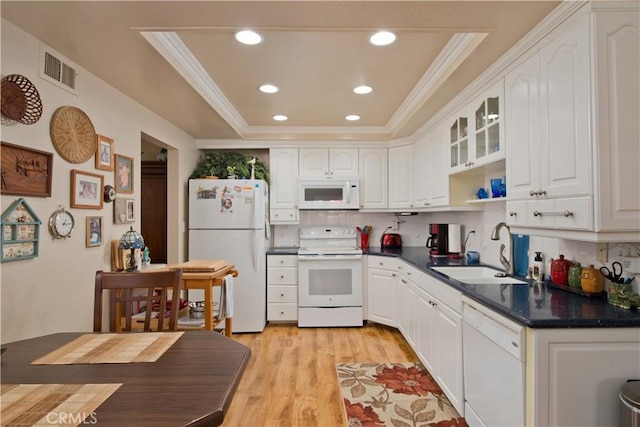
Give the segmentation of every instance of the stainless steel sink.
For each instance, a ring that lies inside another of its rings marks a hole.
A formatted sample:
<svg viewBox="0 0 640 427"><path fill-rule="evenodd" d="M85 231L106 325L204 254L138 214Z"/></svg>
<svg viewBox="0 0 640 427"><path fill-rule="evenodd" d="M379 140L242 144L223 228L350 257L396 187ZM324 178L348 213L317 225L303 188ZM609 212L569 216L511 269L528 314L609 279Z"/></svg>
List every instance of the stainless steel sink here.
<svg viewBox="0 0 640 427"><path fill-rule="evenodd" d="M432 269L460 282L470 284L479 285L488 284L486 285L497 284L527 284L527 282L511 277L496 277L496 274L503 272L500 270L484 266L450 266L448 267L432 267Z"/></svg>

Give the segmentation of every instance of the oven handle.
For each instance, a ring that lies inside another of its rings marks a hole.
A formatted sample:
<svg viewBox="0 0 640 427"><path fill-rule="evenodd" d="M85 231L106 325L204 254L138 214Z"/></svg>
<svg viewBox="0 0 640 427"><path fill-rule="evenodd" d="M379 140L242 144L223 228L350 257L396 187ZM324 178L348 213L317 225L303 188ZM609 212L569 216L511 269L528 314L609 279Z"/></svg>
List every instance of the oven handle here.
<svg viewBox="0 0 640 427"><path fill-rule="evenodd" d="M332 261L355 260L361 260L363 255L356 255L298 255L298 261Z"/></svg>

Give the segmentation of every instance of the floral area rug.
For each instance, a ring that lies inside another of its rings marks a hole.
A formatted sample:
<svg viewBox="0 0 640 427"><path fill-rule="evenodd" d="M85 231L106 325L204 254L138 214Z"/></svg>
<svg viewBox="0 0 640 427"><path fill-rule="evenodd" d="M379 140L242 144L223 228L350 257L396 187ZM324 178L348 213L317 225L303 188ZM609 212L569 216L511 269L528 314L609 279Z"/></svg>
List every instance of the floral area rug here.
<svg viewBox="0 0 640 427"><path fill-rule="evenodd" d="M419 363L373 363L357 364L343 363L336 366L348 426L378 427L383 426L406 427L431 426L467 426L465 420L460 416L427 370Z"/></svg>

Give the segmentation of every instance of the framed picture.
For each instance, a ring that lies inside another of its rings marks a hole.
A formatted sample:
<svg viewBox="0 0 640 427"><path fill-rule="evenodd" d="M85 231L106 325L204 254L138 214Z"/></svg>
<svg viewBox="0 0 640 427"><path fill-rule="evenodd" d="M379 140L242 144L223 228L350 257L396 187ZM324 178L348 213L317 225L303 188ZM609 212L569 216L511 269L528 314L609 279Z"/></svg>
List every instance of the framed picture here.
<svg viewBox="0 0 640 427"><path fill-rule="evenodd" d="M111 139L101 135L97 135L97 145L95 157L95 168L98 169L108 171L114 171L114 162L113 139Z"/></svg>
<svg viewBox="0 0 640 427"><path fill-rule="evenodd" d="M101 175L75 170L71 170L71 208L103 209L103 176Z"/></svg>
<svg viewBox="0 0 640 427"><path fill-rule="evenodd" d="M117 193L133 193L133 166L133 158L117 154L115 154L115 175L114 179L115 185L115 189Z"/></svg>
<svg viewBox="0 0 640 427"><path fill-rule="evenodd" d="M53 154L42 151L19 146L2 141L0 145L1 173L1 188L0 193L5 194L41 197L50 197L52 192Z"/></svg>
<svg viewBox="0 0 640 427"><path fill-rule="evenodd" d="M114 224L121 224L130 223L135 221L135 210L134 199L116 198L114 201Z"/></svg>
<svg viewBox="0 0 640 427"><path fill-rule="evenodd" d="M99 216L86 216L86 247L90 247L99 246L103 244L103 217Z"/></svg>

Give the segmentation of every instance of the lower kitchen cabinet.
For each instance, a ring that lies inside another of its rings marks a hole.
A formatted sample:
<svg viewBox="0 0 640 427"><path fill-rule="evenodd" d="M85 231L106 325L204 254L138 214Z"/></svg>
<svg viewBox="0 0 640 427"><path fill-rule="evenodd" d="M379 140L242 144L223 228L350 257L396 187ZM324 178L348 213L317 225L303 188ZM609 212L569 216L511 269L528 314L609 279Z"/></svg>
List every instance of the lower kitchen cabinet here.
<svg viewBox="0 0 640 427"><path fill-rule="evenodd" d="M526 400L526 425L537 426L606 426L621 425L619 393L622 386L628 379L640 379L640 332L638 328L541 329L532 329L527 329Z"/></svg>
<svg viewBox="0 0 640 427"><path fill-rule="evenodd" d="M458 412L464 415L464 404L462 342L461 294L457 291L411 266L400 261L399 266L400 272L397 291L398 299L397 305L398 327L421 361L438 383Z"/></svg>
<svg viewBox="0 0 640 427"><path fill-rule="evenodd" d="M368 298L367 310L368 320L388 326L396 327L396 299L397 265L395 258L386 257L368 256L367 283L367 300Z"/></svg>
<svg viewBox="0 0 640 427"><path fill-rule="evenodd" d="M267 320L274 322L278 321L287 322L297 322L298 316L298 263L297 256L293 255L268 255L267 260Z"/></svg>

